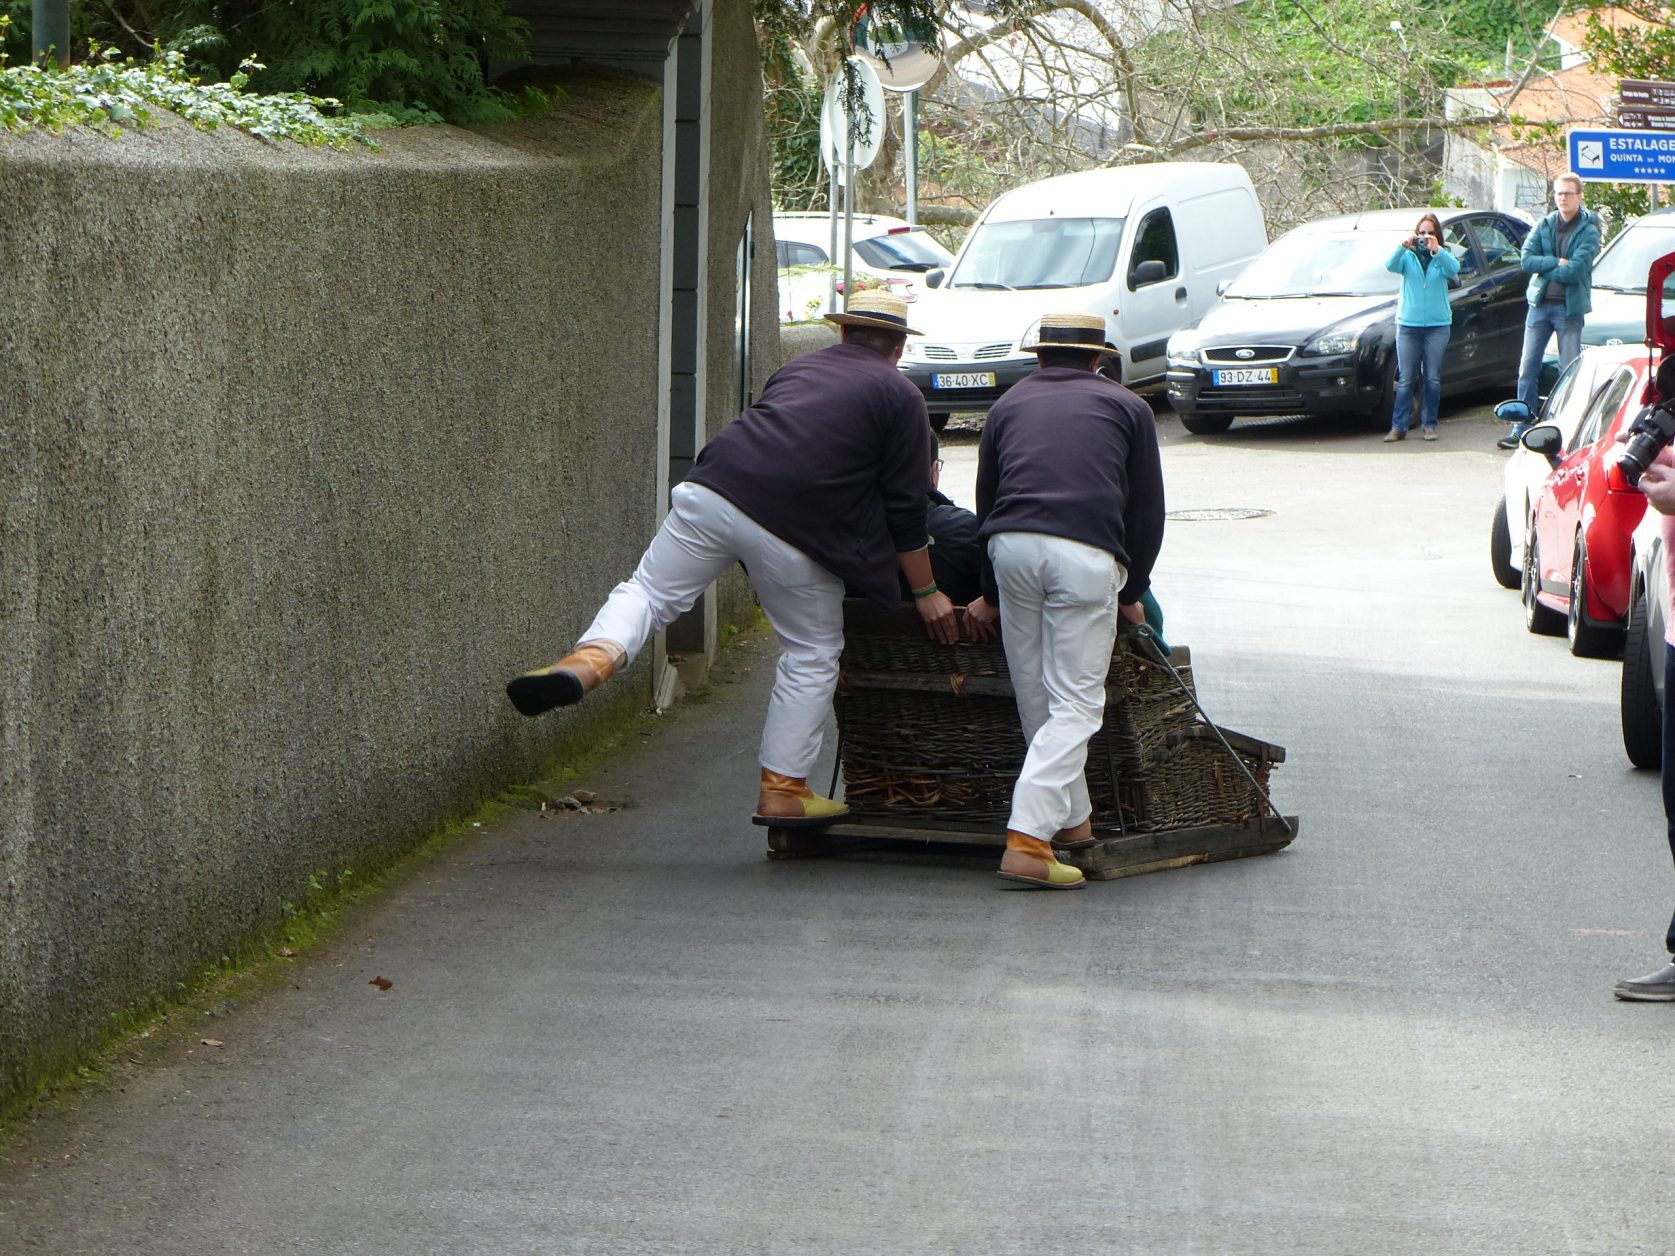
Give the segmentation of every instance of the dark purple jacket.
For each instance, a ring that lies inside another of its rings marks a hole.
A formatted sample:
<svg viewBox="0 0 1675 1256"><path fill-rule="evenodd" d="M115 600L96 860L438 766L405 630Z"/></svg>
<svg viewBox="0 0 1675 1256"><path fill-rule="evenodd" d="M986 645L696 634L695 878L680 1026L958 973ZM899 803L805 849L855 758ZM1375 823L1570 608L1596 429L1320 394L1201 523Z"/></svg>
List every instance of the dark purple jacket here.
<svg viewBox="0 0 1675 1256"><path fill-rule="evenodd" d="M800 550L862 595L890 607L899 606L896 553L918 550L927 545L926 488L930 481L930 427L923 397L885 357L861 345L840 344L793 359L770 378L759 400L719 432L701 451L688 478L720 494L771 533Z"/></svg>
<svg viewBox="0 0 1675 1256"><path fill-rule="evenodd" d="M1038 370L1010 388L988 413L979 447L976 498L984 541L1001 532L1035 532L1066 538L1107 550L1125 567L1129 577L1118 598L1125 604L1137 603L1147 590L1164 532L1164 491L1155 421L1147 405L1120 384L1085 370L1057 367ZM997 602L995 576L985 554L983 584L986 599Z"/></svg>

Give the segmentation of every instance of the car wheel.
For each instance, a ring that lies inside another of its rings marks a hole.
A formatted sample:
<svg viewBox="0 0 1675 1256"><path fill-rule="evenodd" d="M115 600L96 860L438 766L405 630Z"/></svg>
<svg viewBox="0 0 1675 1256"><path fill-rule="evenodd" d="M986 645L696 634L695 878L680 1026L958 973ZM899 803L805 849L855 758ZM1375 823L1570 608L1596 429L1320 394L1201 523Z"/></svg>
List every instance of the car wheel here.
<svg viewBox="0 0 1675 1256"><path fill-rule="evenodd" d="M1490 557L1493 574L1497 584L1504 588L1515 589L1519 587L1521 575L1519 568L1512 563L1510 532L1507 516L1507 506L1504 494L1496 506L1491 526Z"/></svg>
<svg viewBox="0 0 1675 1256"><path fill-rule="evenodd" d="M1571 653L1578 657L1596 658L1614 656L1622 635L1615 625L1602 626L1588 623L1585 614L1587 588L1586 581L1586 550L1580 531L1575 544L1566 618L1566 634Z"/></svg>
<svg viewBox="0 0 1675 1256"><path fill-rule="evenodd" d="M1662 661L1662 641L1654 642L1650 639L1648 607L1645 592L1639 591L1631 604L1625 637L1620 695L1620 715L1624 747L1628 758L1635 768L1654 769L1661 767L1662 739L1661 717L1652 669ZM1655 643L1658 656L1652 652Z"/></svg>
<svg viewBox="0 0 1675 1256"><path fill-rule="evenodd" d="M1190 433L1201 435L1212 435L1226 432L1231 427L1235 416L1225 415L1184 415L1180 416L1183 427Z"/></svg>
<svg viewBox="0 0 1675 1256"><path fill-rule="evenodd" d="M1559 613L1539 602L1536 594L1539 586L1539 554L1532 520L1526 539L1520 587L1526 626L1529 632L1540 635L1558 635L1565 630L1565 619Z"/></svg>

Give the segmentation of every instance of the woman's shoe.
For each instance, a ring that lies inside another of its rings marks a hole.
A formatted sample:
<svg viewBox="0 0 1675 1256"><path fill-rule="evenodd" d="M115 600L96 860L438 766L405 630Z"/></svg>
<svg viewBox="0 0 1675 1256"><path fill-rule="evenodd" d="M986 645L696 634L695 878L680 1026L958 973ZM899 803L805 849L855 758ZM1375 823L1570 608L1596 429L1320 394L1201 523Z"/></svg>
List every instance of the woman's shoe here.
<svg viewBox="0 0 1675 1256"><path fill-rule="evenodd" d="M1383 437L1383 443L1390 443L1404 440L1407 434L1405 429L1393 428Z"/></svg>

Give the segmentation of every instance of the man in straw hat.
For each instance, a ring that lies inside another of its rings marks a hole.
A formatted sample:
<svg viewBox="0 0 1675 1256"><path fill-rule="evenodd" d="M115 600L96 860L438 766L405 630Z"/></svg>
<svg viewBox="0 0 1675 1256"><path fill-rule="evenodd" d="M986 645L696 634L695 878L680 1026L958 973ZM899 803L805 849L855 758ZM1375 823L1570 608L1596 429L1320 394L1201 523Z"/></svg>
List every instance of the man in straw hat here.
<svg viewBox="0 0 1675 1256"><path fill-rule="evenodd" d="M848 809L808 789L837 678L845 584L885 606L899 607L898 570L905 575L930 638L951 644L959 635L953 606L933 580L927 547L926 487L930 474L930 427L922 396L895 368L909 333L906 303L891 294L867 290L850 298L846 312L825 316L843 330L841 343L793 359L770 378L760 398L702 449L687 479L672 489L668 514L631 578L616 587L572 653L553 665L512 679L506 692L518 710L529 717L576 701L632 662L647 639L693 605L700 593L737 561L743 564L780 643L781 652L760 745L761 785L754 821L780 828L827 824Z"/></svg>
<svg viewBox="0 0 1675 1256"><path fill-rule="evenodd" d="M1081 871L1057 861L1056 852L1092 845L1091 803L1084 773L1088 740L1102 725L1107 677L1119 616L1137 623L1163 533L1164 495L1156 427L1149 408L1124 386L1095 373L1106 347L1102 317L1077 313L1044 316L1034 350L1041 368L1012 387L988 414L979 448L976 493L986 551L982 597L968 606L965 621L973 637L992 640L997 616L1028 751L1015 786L1000 877L1012 888L1075 889L1085 884Z"/></svg>

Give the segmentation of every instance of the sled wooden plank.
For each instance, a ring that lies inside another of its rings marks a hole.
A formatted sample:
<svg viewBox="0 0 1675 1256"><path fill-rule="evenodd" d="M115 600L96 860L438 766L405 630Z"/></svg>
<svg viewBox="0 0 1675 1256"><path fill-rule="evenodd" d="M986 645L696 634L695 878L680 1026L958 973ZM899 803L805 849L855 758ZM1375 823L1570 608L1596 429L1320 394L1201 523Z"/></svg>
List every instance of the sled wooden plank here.
<svg viewBox="0 0 1675 1256"><path fill-rule="evenodd" d="M1240 825L1219 825L1161 831L1107 839L1081 851L1067 852L1062 858L1080 868L1090 880L1108 880L1201 863L1217 862L1271 853L1287 847L1295 838L1299 820L1288 815L1289 832L1273 816Z"/></svg>
<svg viewBox="0 0 1675 1256"><path fill-rule="evenodd" d="M1065 853L1065 860L1081 868L1090 880L1110 880L1173 868L1273 853L1289 845L1296 835L1298 819L1289 815L1290 833L1273 816L1239 825L1204 826L1108 838L1084 850ZM906 828L860 823L838 823L815 830L768 829L769 856L780 859L836 854L866 842L879 841L1004 846L1004 834L989 830L947 828Z"/></svg>

